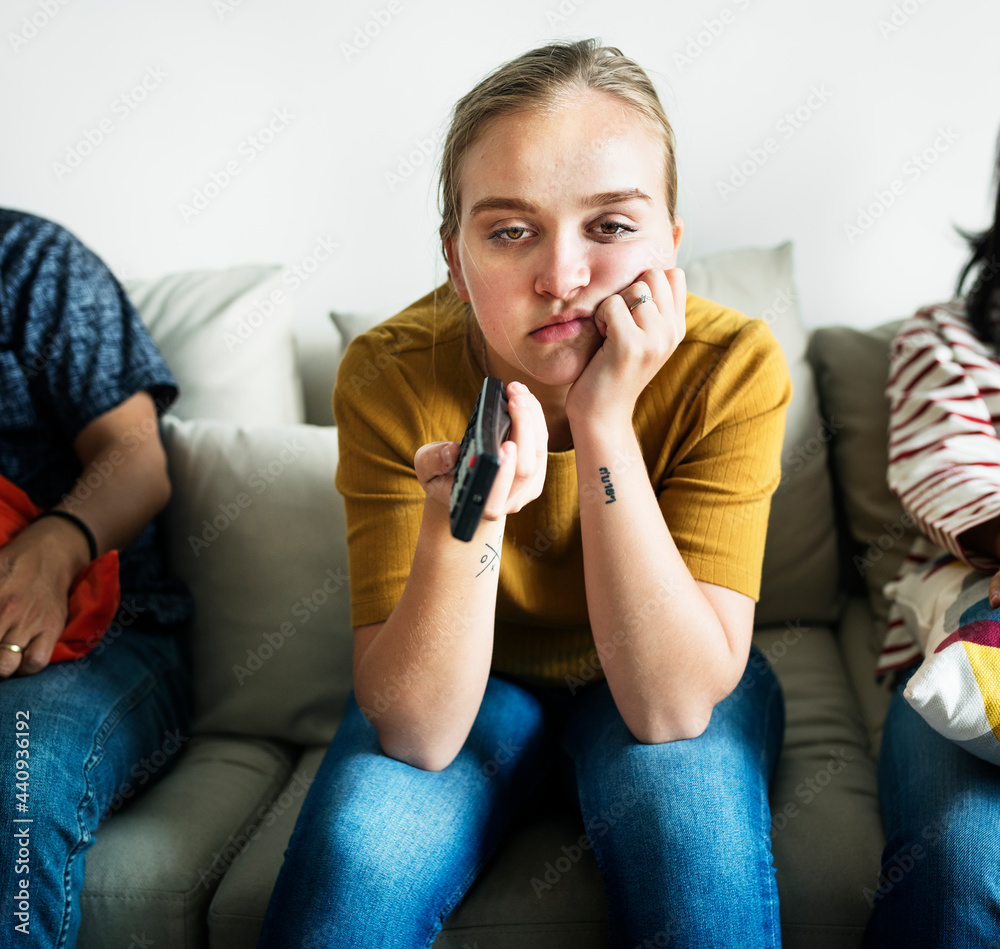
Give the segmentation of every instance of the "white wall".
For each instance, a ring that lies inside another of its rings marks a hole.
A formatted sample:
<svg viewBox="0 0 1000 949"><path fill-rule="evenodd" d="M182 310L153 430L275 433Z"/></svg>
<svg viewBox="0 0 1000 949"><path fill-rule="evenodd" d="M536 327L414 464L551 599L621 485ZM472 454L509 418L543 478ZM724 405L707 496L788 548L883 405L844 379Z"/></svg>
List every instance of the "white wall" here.
<svg viewBox="0 0 1000 949"><path fill-rule="evenodd" d="M848 0L826 5L793 0L556 0L491 3L443 0L360 0L323 4L301 0L6 0L0 13L0 203L52 217L73 229L121 275L154 276L171 270L252 262L316 265L294 297L301 331L321 332L330 308L386 314L426 292L446 275L438 252L434 160L423 157L443 132L451 104L493 66L551 38L597 35L642 63L655 78L677 131L686 257L739 246L795 241L799 291L807 323L872 325L949 295L965 252L952 225L979 228L988 222L990 182L1000 118L1000 5L991 0ZM895 180L898 193L884 214L853 234L844 229ZM183 211L216 176L222 181L229 166L230 182L197 214ZM721 187L743 161L754 173L729 194ZM307 259L322 240L338 246L324 263ZM798 108L807 119L796 129L782 117ZM272 119L277 130L266 145L256 136ZM929 162L922 171L911 157L926 151ZM144 78L148 87L123 100Z"/></svg>

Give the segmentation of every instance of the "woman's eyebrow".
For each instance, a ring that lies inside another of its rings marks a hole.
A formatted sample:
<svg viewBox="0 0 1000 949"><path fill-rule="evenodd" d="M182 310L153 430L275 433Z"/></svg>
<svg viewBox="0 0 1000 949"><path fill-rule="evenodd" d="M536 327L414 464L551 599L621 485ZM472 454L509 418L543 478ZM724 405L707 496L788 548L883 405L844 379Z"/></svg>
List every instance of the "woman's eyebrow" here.
<svg viewBox="0 0 1000 949"><path fill-rule="evenodd" d="M533 203L520 198L496 196L483 197L470 208L470 218L484 210L512 210L527 213L533 213L538 210ZM592 208L628 201L637 200L653 203L653 199L647 194L636 188L597 193L583 200L582 206Z"/></svg>
<svg viewBox="0 0 1000 949"><path fill-rule="evenodd" d="M476 202L470 209L470 216L474 216L478 213L485 210L514 210L532 214L537 210L536 206L530 202L519 198L495 196L487 196Z"/></svg>
<svg viewBox="0 0 1000 949"><path fill-rule="evenodd" d="M647 194L636 188L598 193L592 196L584 202L586 207L597 207L632 200L642 200L653 204L653 199Z"/></svg>

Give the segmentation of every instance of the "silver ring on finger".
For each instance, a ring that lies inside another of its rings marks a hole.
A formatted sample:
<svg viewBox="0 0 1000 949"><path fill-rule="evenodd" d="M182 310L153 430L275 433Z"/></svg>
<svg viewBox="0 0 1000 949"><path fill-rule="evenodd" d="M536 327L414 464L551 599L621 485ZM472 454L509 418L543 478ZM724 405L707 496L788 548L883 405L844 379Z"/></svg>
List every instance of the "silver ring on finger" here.
<svg viewBox="0 0 1000 949"><path fill-rule="evenodd" d="M628 307L630 312L639 306L652 300L651 295L643 293L632 303Z"/></svg>

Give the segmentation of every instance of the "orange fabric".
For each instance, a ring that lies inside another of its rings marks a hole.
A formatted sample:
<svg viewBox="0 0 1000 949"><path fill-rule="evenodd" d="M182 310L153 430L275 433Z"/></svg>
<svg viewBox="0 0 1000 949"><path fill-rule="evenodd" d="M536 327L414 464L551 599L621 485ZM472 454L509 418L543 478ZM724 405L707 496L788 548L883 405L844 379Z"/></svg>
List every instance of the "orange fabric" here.
<svg viewBox="0 0 1000 949"><path fill-rule="evenodd" d="M119 563L117 551L113 550L99 557L80 572L70 590L67 626L54 649L50 661L55 662L76 659L90 652L103 635L118 609L120 602ZM21 489L0 474L0 548L31 523L42 512Z"/></svg>

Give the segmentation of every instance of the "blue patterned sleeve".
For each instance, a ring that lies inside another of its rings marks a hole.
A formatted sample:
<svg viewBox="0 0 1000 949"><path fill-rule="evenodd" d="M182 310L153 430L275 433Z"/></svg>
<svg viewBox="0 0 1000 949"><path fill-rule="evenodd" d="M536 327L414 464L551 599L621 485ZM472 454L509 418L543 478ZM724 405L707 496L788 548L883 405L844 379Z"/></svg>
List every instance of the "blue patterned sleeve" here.
<svg viewBox="0 0 1000 949"><path fill-rule="evenodd" d="M42 377L50 408L64 435L71 441L90 423L143 389L153 396L159 415L177 398L177 383L121 286L100 259L69 232L55 224L24 215L8 234L7 260L15 269L4 274L5 303L21 316L14 322L25 329L21 348L28 365Z"/></svg>

